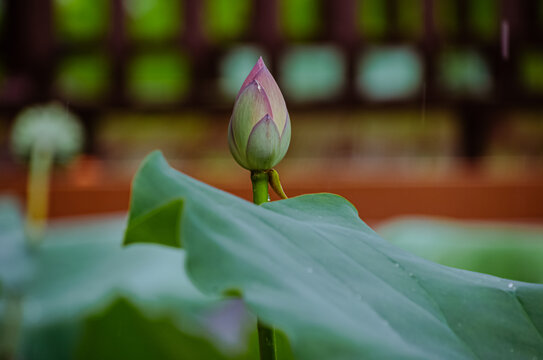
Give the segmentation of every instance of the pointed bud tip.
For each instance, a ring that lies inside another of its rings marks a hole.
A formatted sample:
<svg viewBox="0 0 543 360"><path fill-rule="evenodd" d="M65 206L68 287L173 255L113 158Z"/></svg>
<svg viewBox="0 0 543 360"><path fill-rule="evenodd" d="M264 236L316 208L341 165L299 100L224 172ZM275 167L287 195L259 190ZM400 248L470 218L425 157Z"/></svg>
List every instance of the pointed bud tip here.
<svg viewBox="0 0 543 360"><path fill-rule="evenodd" d="M238 94L238 97L245 88L253 81L254 81L257 75L260 71L260 70L265 69L267 70L267 68L261 56L260 56L256 63L253 67L243 83Z"/></svg>
<svg viewBox="0 0 543 360"><path fill-rule="evenodd" d="M255 74L263 68L266 68L266 66L262 58L262 56L260 56L255 64L252 69L250 73L251 74Z"/></svg>

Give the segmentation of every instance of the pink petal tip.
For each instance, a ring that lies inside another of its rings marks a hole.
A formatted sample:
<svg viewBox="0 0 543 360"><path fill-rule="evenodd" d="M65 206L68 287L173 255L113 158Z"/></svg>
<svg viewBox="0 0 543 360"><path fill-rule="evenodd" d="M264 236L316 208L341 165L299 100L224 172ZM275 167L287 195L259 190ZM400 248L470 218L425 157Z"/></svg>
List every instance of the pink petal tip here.
<svg viewBox="0 0 543 360"><path fill-rule="evenodd" d="M239 97L239 95L255 78L258 73L263 69L267 69L265 64L261 56L260 56L256 63L246 78L242 85L238 94Z"/></svg>

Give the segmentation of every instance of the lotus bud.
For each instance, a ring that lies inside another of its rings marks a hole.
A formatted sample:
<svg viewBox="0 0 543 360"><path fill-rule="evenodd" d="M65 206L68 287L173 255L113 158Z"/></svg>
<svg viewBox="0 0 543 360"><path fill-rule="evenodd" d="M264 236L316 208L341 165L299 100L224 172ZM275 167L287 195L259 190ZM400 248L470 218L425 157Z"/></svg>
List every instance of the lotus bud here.
<svg viewBox="0 0 543 360"><path fill-rule="evenodd" d="M285 155L289 146L291 134L291 128L289 116L283 96L276 82L260 57L257 62L245 80L236 98L228 130L228 139L230 151L237 162L243 167L252 171L269 170L279 163Z"/></svg>

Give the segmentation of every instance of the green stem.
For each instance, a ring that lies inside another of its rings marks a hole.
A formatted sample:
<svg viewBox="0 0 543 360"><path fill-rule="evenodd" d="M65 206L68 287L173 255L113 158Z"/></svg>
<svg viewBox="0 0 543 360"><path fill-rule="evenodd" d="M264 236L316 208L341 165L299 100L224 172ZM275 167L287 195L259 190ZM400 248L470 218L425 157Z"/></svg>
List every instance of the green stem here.
<svg viewBox="0 0 543 360"><path fill-rule="evenodd" d="M272 327L268 327L259 320L257 323L259 342L260 356L260 360L276 360L277 358L275 335L275 331ZM262 171L253 171L251 174L251 178L253 190L253 202L258 205L269 201L268 184L269 180L269 176L268 172Z"/></svg>
<svg viewBox="0 0 543 360"><path fill-rule="evenodd" d="M47 217L49 198L49 185L53 159L53 152L51 147L42 142L38 142L33 145L30 159L28 180L27 187L27 214L25 230L29 245L34 246L38 244L42 237L45 227Z"/></svg>
<svg viewBox="0 0 543 360"><path fill-rule="evenodd" d="M263 171L251 171L251 178L253 189L253 202L258 205L263 203L269 201L268 184L268 173Z"/></svg>

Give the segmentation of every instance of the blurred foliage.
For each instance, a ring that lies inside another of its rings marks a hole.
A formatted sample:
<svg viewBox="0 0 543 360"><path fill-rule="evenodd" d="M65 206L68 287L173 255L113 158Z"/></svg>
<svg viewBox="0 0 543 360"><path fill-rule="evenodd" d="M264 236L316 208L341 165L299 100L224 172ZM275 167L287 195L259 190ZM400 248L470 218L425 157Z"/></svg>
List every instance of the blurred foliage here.
<svg viewBox="0 0 543 360"><path fill-rule="evenodd" d="M375 39L382 38L386 33L387 29L386 12L387 12L386 5L386 0L357 0L357 22L359 30L364 38Z"/></svg>
<svg viewBox="0 0 543 360"><path fill-rule="evenodd" d="M96 359L107 360L129 359L134 360L162 359L195 360L221 360L225 359L240 360L256 359L257 354L227 357L204 338L181 331L179 327L171 317L151 318L146 317L139 309L125 299L118 299L102 312L92 316L86 320L82 330L81 340L77 346L75 358L92 360Z"/></svg>
<svg viewBox="0 0 543 360"><path fill-rule="evenodd" d="M210 40L218 42L223 41L227 41L242 38L244 34L248 31L252 23L252 17L254 1L250 0L203 0L204 11L203 12L203 19L204 29Z"/></svg>
<svg viewBox="0 0 543 360"><path fill-rule="evenodd" d="M283 34L289 39L294 40L307 40L315 37L322 28L323 19L322 14L322 2L318 0L279 0L279 5L280 23Z"/></svg>
<svg viewBox="0 0 543 360"><path fill-rule="evenodd" d="M131 38L138 40L159 41L174 38L179 35L183 17L182 8L183 1L177 0L123 0L125 10L128 32Z"/></svg>
<svg viewBox="0 0 543 360"><path fill-rule="evenodd" d="M435 22L437 30L441 33L446 37L451 37L456 35L458 31L458 19L459 17L457 5L457 0L440 0L433 2L435 11L434 12Z"/></svg>
<svg viewBox="0 0 543 360"><path fill-rule="evenodd" d="M361 123L357 132L359 140L355 143L358 148L359 155L378 157L389 157L393 156L402 157L414 156L425 157L454 156L459 136L459 131L452 117L447 113L436 111L432 111L424 115L417 112L376 112L365 113L366 120Z"/></svg>
<svg viewBox="0 0 543 360"><path fill-rule="evenodd" d="M187 56L182 53L171 51L164 52L144 53L134 57L129 65L128 72L128 93L133 100L149 104L170 104L181 100L188 95L190 87L190 65Z"/></svg>
<svg viewBox="0 0 543 360"><path fill-rule="evenodd" d="M467 270L485 273L509 279L528 282L543 283L543 228L495 223L478 223L419 218L399 220L389 222L380 226L378 231L386 239L402 248L427 259L445 265Z"/></svg>
<svg viewBox="0 0 543 360"><path fill-rule="evenodd" d="M440 84L451 96L483 97L489 94L492 89L493 81L488 65L484 58L477 52L473 50L447 50L440 55L438 66L438 79Z"/></svg>
<svg viewBox="0 0 543 360"><path fill-rule="evenodd" d="M29 359L72 359L139 358L144 355L155 354L160 358L213 359L256 359L255 322L239 299L221 300L203 295L191 283L183 271L184 257L182 252L154 247L120 248L125 222L121 217L102 219L57 222L51 226L42 244L32 249L25 245L20 217L12 200L1 199L0 204L0 277L0 320L2 356ZM9 352L15 350L18 355Z"/></svg>
<svg viewBox="0 0 543 360"><path fill-rule="evenodd" d="M448 167L457 153L460 136L456 115L448 111L430 109L424 112L419 109L411 111L402 110L351 112L325 111L291 112L291 117L297 120L291 124L294 132L305 135L293 138L289 153L290 163L302 159L334 159L332 158L398 161L404 161L408 158L419 157L420 165ZM193 166L208 174L212 173L222 177L220 169L234 173L238 170L228 151L226 140L226 127L215 127L216 122L225 119L201 113L145 114L130 112L114 112L100 119L96 134L98 151L109 159L135 161L159 146L168 157L177 160L176 166Z"/></svg>
<svg viewBox="0 0 543 360"><path fill-rule="evenodd" d="M382 48L371 49L360 58L357 67L357 72L356 85L359 92L368 98L374 100L389 100L413 96L421 87L423 72L421 61L416 52L407 47L398 47Z"/></svg>
<svg viewBox="0 0 543 360"><path fill-rule="evenodd" d="M453 116L446 112L433 110L427 112L425 120L420 112L412 111L370 111L347 114L327 112L300 114L295 115L298 121L292 123L293 132L305 135L294 139L289 154L290 159L299 158L305 159L309 158L380 159L389 161L396 158L400 161L409 157L417 157L446 166L447 162L442 157L454 157L459 136L459 130Z"/></svg>
<svg viewBox="0 0 543 360"><path fill-rule="evenodd" d="M103 100L106 97L109 86L110 74L109 63L105 55L95 54L85 54L83 55L75 55L63 58L58 68L56 83L57 90L62 97L71 101L80 102L90 102Z"/></svg>
<svg viewBox="0 0 543 360"><path fill-rule="evenodd" d="M283 92L287 98L297 102L329 100L336 98L340 95L344 88L346 75L346 66L344 57L335 47L327 46L298 46L290 49L282 59L280 71L281 77L279 82Z"/></svg>
<svg viewBox="0 0 543 360"><path fill-rule="evenodd" d="M498 33L499 25L499 2L492 0L471 0L467 2L468 6L468 23L472 32L478 39L491 40L495 40Z"/></svg>
<svg viewBox="0 0 543 360"><path fill-rule="evenodd" d="M69 41L82 41L95 40L104 37L108 29L110 21L110 2L107 0L54 0L54 6L55 22L59 36L62 40Z"/></svg>
<svg viewBox="0 0 543 360"><path fill-rule="evenodd" d="M423 0L403 0L397 2L398 27L399 33L403 36L413 38L418 38L422 35L424 27L424 17Z"/></svg>
<svg viewBox="0 0 543 360"><path fill-rule="evenodd" d="M178 158L190 158L201 156L203 151L209 150L221 143L227 153L226 137L217 139L209 131L214 127L210 119L198 113L184 114L157 114L149 115L131 112L129 113L113 113L103 118L97 130L98 138L98 148L111 159L139 159L150 151L159 147L166 153Z"/></svg>
<svg viewBox="0 0 543 360"><path fill-rule="evenodd" d="M527 51L522 54L520 60L520 68L519 70L521 81L527 89L530 92L539 94L543 94L543 51Z"/></svg>
<svg viewBox="0 0 543 360"><path fill-rule="evenodd" d="M487 154L493 156L515 156L512 160L520 163L521 157L537 159L539 157L543 158L543 111L526 111L514 112L503 114L491 135Z"/></svg>
<svg viewBox="0 0 543 360"><path fill-rule="evenodd" d="M286 50L279 60L285 92L294 101L306 102L336 99L348 81L345 74L352 65L357 68L355 88L370 100L407 100L420 88L423 68L435 64L423 64L419 58L420 49L413 47L413 55L402 51L378 54L370 48L364 48L356 57L325 45L308 43L293 51ZM185 3L181 0L122 0L127 36L136 49L161 47L160 53L141 52L128 56L126 84L127 94L130 99L143 105L170 105L188 98L191 92L192 68L185 52L178 53L172 42L179 39L184 29ZM482 98L491 94L495 81L487 60L478 46L498 38L502 13L499 3L494 0L469 0L463 5L455 0L433 1L435 26L445 44L461 33L460 25L465 23L473 48L449 48L434 54L437 61L435 74L440 94L450 98ZM200 4L202 29L207 39L228 55L219 62L217 82L209 85L212 90L204 96L206 100L214 97L217 90L222 100L231 100L237 92L238 84L252 59L262 53L257 45L238 45L226 48L233 41L255 41L254 0L203 0ZM424 0L355 0L356 11L352 15L355 19L358 35L370 42L420 39L424 31ZM102 101L109 85L110 65L103 56L90 55L69 55L60 59L55 86L60 95L67 100L84 103ZM106 0L54 0L55 25L61 41L77 42L104 39L109 30L112 18L111 3ZM320 36L330 17L322 0L278 0L278 27L287 42L322 41ZM543 57L538 50L521 52L517 72L520 82L532 93L543 93ZM537 6L543 20L543 0ZM461 10L466 19L459 19Z"/></svg>
<svg viewBox="0 0 543 360"><path fill-rule="evenodd" d="M467 19L467 24L472 37L476 40L488 40L495 39L498 33L499 25L499 2L492 0L470 0L466 2ZM434 2L435 14L434 12L436 28L446 37L453 37L459 34L459 2L456 0L440 0Z"/></svg>

